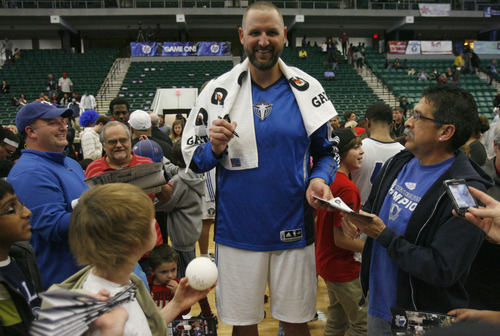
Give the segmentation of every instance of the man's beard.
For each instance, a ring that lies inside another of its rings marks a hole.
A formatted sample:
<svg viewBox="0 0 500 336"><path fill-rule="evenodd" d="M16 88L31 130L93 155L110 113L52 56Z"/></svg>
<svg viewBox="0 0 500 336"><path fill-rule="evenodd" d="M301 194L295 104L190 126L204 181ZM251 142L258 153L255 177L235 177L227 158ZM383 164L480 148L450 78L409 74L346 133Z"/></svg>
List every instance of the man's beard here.
<svg viewBox="0 0 500 336"><path fill-rule="evenodd" d="M245 52L251 63L253 65L259 70L264 71L272 69L276 64L283 50L283 45L280 49L269 48L270 52L271 50L272 56L269 60L264 62L260 62L255 55L257 53L255 52L250 50L245 47Z"/></svg>

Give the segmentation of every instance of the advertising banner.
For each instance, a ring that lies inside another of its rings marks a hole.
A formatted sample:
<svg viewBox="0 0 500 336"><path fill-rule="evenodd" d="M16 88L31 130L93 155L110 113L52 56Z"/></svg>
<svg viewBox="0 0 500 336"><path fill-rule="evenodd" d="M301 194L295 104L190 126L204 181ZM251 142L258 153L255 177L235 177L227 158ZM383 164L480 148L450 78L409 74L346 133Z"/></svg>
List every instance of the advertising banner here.
<svg viewBox="0 0 500 336"><path fill-rule="evenodd" d="M136 43L132 42L131 44L130 42L131 48L131 56L135 57L150 56L156 56L157 48L158 47L156 42L144 42Z"/></svg>
<svg viewBox="0 0 500 336"><path fill-rule="evenodd" d="M422 54L452 54L452 41L420 41Z"/></svg>
<svg viewBox="0 0 500 336"><path fill-rule="evenodd" d="M214 56L212 55L222 56L231 55L231 43L229 42L199 42L198 51L197 55L200 56Z"/></svg>
<svg viewBox="0 0 500 336"><path fill-rule="evenodd" d="M474 52L477 54L500 54L500 42L496 41L475 41L474 44Z"/></svg>
<svg viewBox="0 0 500 336"><path fill-rule="evenodd" d="M406 45L407 45L405 41L390 41L388 42L389 46L389 53L392 54L405 54L406 49Z"/></svg>
<svg viewBox="0 0 500 336"><path fill-rule="evenodd" d="M420 41L409 41L406 50L406 54L420 54L421 52L421 48Z"/></svg>
<svg viewBox="0 0 500 336"><path fill-rule="evenodd" d="M492 6L488 6L484 8L484 17L500 16L500 9L491 7Z"/></svg>
<svg viewBox="0 0 500 336"><path fill-rule="evenodd" d="M197 56L198 44L200 43L194 42L164 42L162 46L162 51L161 56Z"/></svg>
<svg viewBox="0 0 500 336"><path fill-rule="evenodd" d="M423 3L419 3L419 7L420 13L421 16L432 17L438 17L449 16L450 14L451 8L451 4L435 4Z"/></svg>
<svg viewBox="0 0 500 336"><path fill-rule="evenodd" d="M231 56L231 42L165 42L161 43L151 42L141 42L139 43L131 43L131 56L208 56Z"/></svg>

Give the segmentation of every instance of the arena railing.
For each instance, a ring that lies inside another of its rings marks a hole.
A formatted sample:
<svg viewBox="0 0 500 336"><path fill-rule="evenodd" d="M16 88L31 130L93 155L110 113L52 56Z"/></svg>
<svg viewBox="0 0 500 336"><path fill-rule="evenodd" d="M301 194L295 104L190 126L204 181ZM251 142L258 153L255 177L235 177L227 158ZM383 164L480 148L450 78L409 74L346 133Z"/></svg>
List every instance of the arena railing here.
<svg viewBox="0 0 500 336"><path fill-rule="evenodd" d="M226 6L225 0L134 0L130 1L114 0L2 0L2 8L23 8L27 9L34 8L38 9L49 8L56 9L60 8L67 9L78 9L87 8L91 9L100 8L115 8L119 7L130 8L233 8L238 6ZM275 0L271 1L279 8L288 9L351 9L394 10L418 10L418 3L429 3L429 0L423 0L419 1L413 0L394 0L390 1L378 0L369 0L365 1L359 0ZM492 2L486 2L483 0L445 0L438 3L451 3L451 10L460 11L483 11L485 7L492 6Z"/></svg>

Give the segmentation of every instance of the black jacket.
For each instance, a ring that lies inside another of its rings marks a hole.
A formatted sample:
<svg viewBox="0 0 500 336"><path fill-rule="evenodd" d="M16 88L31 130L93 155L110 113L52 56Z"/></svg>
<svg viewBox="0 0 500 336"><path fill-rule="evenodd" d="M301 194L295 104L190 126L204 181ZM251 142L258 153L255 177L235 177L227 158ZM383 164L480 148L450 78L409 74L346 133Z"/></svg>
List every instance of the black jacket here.
<svg viewBox="0 0 500 336"><path fill-rule="evenodd" d="M34 252L32 246L27 242L17 242L10 248L9 256L14 260L21 270L27 281L30 281L36 293L40 293L43 289L41 277L38 268ZM6 281L0 271L0 286L3 286L8 292L12 298L19 314L22 319L23 323L15 328L5 328L0 320L0 335L29 335L28 331L34 316L31 309L23 295L18 292L10 283Z"/></svg>
<svg viewBox="0 0 500 336"><path fill-rule="evenodd" d="M422 198L411 216L403 236L397 235L391 228L386 228L377 239L378 243L384 247L392 261L399 267L396 290L397 294L396 304L398 308L445 313L454 308L468 307L469 299L464 286L470 267L485 236L484 232L466 220L452 215L453 205L446 193L443 180L460 178L465 179L469 185L484 191L492 184L491 178L476 164L468 159L460 149L455 160L449 170L436 180ZM405 149L387 161L375 180L368 200L362 209L368 212L378 214L393 182L401 170L414 156ZM368 238L363 249L363 261L360 274L363 293L367 295L373 238Z"/></svg>

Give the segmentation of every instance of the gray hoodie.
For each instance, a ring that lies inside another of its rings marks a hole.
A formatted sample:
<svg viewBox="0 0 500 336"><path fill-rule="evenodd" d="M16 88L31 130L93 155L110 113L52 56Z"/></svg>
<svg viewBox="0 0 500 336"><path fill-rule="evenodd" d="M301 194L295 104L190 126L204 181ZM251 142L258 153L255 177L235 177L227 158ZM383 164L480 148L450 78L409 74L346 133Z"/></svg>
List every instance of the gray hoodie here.
<svg viewBox="0 0 500 336"><path fill-rule="evenodd" d="M170 182L173 187L172 196L170 200L166 202L160 202L156 204L156 211L163 211L167 212L167 218L168 232L173 248L180 251L190 251L195 249L195 245L200 236L202 228L202 201L204 194L204 178L203 174L197 174L190 170L186 173L185 169L181 169L173 164L169 162L165 164L165 169L170 178Z"/></svg>

